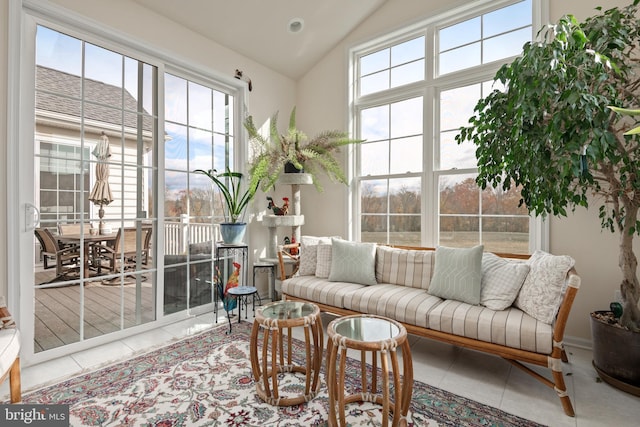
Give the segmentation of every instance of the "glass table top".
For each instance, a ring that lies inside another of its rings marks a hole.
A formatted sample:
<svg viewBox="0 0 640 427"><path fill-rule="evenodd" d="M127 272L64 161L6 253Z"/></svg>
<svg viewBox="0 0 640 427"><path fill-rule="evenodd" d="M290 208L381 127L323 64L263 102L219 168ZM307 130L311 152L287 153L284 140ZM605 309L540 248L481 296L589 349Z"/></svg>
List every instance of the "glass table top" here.
<svg viewBox="0 0 640 427"><path fill-rule="evenodd" d="M266 305L262 309L262 314L265 318L278 319L294 319L303 318L310 315L316 311L317 307L311 304L301 302L289 301L281 301Z"/></svg>
<svg viewBox="0 0 640 427"><path fill-rule="evenodd" d="M350 317L335 321L334 326L334 331L338 334L349 339L366 342L376 342L390 339L395 337L401 332L397 325L387 320L379 318L361 317Z"/></svg>
<svg viewBox="0 0 640 427"><path fill-rule="evenodd" d="M227 292L232 295L240 296L249 295L250 295L257 292L257 288L253 287L245 286L239 286L237 287L229 288Z"/></svg>

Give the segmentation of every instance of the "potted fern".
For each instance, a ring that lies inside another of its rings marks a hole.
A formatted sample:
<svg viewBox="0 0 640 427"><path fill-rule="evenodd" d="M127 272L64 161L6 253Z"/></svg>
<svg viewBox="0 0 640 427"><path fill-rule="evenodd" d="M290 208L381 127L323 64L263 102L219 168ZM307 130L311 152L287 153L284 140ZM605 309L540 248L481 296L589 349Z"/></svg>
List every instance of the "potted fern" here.
<svg viewBox="0 0 640 427"><path fill-rule="evenodd" d="M226 221L220 224L220 231L224 241L227 244L237 244L242 243L246 229L246 222L243 221L245 210L249 203L255 196L260 180L250 184L247 189L242 189L243 174L239 172L235 172L227 168L225 173L218 173L214 168L207 171L200 169L194 170L194 172L206 175L218 188L226 206Z"/></svg>
<svg viewBox="0 0 640 427"><path fill-rule="evenodd" d="M280 135L277 124L278 111L271 117L269 135L264 137L256 128L252 115L245 120L244 125L248 132L253 152L253 159L250 164L249 172L251 176L250 187L256 186L262 181L262 190L266 192L274 187L278 179L285 169L291 167L311 175L312 181L318 191L324 191L316 175L320 172L326 173L332 181L347 184L346 177L335 155L341 147L362 142L362 140L351 139L346 132L335 130L324 131L311 139L296 127L296 107L291 111L287 133Z"/></svg>

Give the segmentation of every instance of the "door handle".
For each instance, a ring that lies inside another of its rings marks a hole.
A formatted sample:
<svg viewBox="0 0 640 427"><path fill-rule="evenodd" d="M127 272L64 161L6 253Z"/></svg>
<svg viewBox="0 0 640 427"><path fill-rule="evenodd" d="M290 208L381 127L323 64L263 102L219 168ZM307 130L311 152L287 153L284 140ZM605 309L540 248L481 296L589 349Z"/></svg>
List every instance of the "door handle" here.
<svg viewBox="0 0 640 427"><path fill-rule="evenodd" d="M25 231L30 231L35 230L35 228L39 226L40 222L40 211L36 206L32 204L27 202L25 205Z"/></svg>

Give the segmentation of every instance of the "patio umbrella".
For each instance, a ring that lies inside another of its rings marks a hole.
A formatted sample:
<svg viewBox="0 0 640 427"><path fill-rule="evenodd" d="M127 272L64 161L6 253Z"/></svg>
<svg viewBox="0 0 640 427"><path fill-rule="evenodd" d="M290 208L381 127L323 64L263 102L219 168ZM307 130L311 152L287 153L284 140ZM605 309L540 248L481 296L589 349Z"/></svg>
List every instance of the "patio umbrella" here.
<svg viewBox="0 0 640 427"><path fill-rule="evenodd" d="M101 141L97 144L92 153L95 155L98 160L96 167L96 180L88 199L93 202L95 205L100 206L99 212L100 224L100 230L101 234L107 234L102 220L104 215L104 206L110 204L113 200L113 196L108 182L109 174L109 167L107 160L111 155L108 137L103 131L102 134Z"/></svg>

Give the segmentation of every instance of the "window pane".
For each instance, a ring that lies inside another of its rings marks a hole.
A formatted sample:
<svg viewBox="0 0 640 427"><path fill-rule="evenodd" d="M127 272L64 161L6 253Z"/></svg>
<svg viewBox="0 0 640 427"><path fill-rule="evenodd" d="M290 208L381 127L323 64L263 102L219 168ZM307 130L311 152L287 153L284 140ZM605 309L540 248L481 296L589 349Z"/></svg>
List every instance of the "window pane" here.
<svg viewBox="0 0 640 427"><path fill-rule="evenodd" d="M516 188L512 187L509 191L506 191L501 188L486 188L482 193L482 213L486 215L489 214L518 215L528 216L528 211L525 205L518 207L521 197L520 188Z"/></svg>
<svg viewBox="0 0 640 427"><path fill-rule="evenodd" d="M483 16L483 36L486 38L518 28L531 25L532 21L532 11L531 0L527 0L494 11ZM531 29L528 29L530 39L531 36Z"/></svg>
<svg viewBox="0 0 640 427"><path fill-rule="evenodd" d="M196 217L205 217L213 215L213 189L211 181L209 178L201 174L192 174L189 175L190 199L190 215Z"/></svg>
<svg viewBox="0 0 640 427"><path fill-rule="evenodd" d="M362 215L361 220L361 242L372 242L384 244L388 243L387 238L387 216Z"/></svg>
<svg viewBox="0 0 640 427"><path fill-rule="evenodd" d="M176 123L187 124L187 81L181 78L169 74L165 74L165 120L176 122Z"/></svg>
<svg viewBox="0 0 640 427"><path fill-rule="evenodd" d="M124 56L108 50L85 42L85 82L84 93L87 100L118 107L122 107L123 66Z"/></svg>
<svg viewBox="0 0 640 427"><path fill-rule="evenodd" d="M439 203L441 215L479 214L480 190L475 181L475 175L451 175L449 176L441 176L439 180Z"/></svg>
<svg viewBox="0 0 640 427"><path fill-rule="evenodd" d="M513 253L520 253L524 254L529 253L529 217L484 217L482 221L482 241L485 247L484 251L499 251Z"/></svg>
<svg viewBox="0 0 640 427"><path fill-rule="evenodd" d="M397 87L406 84L422 80L424 79L424 60L419 60L391 69L391 87Z"/></svg>
<svg viewBox="0 0 640 427"><path fill-rule="evenodd" d="M440 133L440 154L439 169L444 170L470 168L475 168L477 165L477 160L475 156L476 148L474 144L470 141L466 141L459 145L455 140L455 136L459 133L458 129L453 131L443 132Z"/></svg>
<svg viewBox="0 0 640 427"><path fill-rule="evenodd" d="M360 172L362 176L388 174L389 172L389 141L380 141L382 142L362 143L360 148L361 170Z"/></svg>
<svg viewBox="0 0 640 427"><path fill-rule="evenodd" d="M80 76L82 67L82 43L80 40L42 26L37 26L36 54L36 64L43 67L56 70L76 76ZM76 81L78 93L80 86L80 79ZM36 86L42 88L40 81L37 80Z"/></svg>
<svg viewBox="0 0 640 427"><path fill-rule="evenodd" d="M473 115L475 106L477 102L481 97L481 84L475 84L473 85L465 86L449 90L442 91L440 94L440 130L443 131L458 129L463 126L468 125L468 119Z"/></svg>
<svg viewBox="0 0 640 427"><path fill-rule="evenodd" d="M477 17L442 29L438 32L439 38L439 52L441 52L467 44L480 39L481 37L481 21L480 17Z"/></svg>
<svg viewBox="0 0 640 427"><path fill-rule="evenodd" d="M451 247L471 247L480 244L479 222L479 218L471 216L458 216L454 217L440 217L439 244Z"/></svg>
<svg viewBox="0 0 640 427"><path fill-rule="evenodd" d="M181 214L188 214L187 207L187 174L183 172L167 171L165 175L165 206L164 213L166 218L179 218Z"/></svg>
<svg viewBox="0 0 640 427"><path fill-rule="evenodd" d="M442 75L456 71L476 66L481 64L481 46L479 42L439 54L439 74Z"/></svg>
<svg viewBox="0 0 640 427"><path fill-rule="evenodd" d="M387 70L366 76L360 79L360 95L365 95L376 92L384 90L389 88L389 70Z"/></svg>
<svg viewBox="0 0 640 427"><path fill-rule="evenodd" d="M213 162L213 154L212 150L213 146L213 135L211 132L189 128L189 170L200 169L209 170Z"/></svg>
<svg viewBox="0 0 640 427"><path fill-rule="evenodd" d="M369 141L375 141L389 138L389 105L384 105L382 106L365 109L360 112L360 137Z"/></svg>
<svg viewBox="0 0 640 427"><path fill-rule="evenodd" d="M361 212L366 213L387 213L387 180L370 180L368 181L364 181L361 185Z"/></svg>
<svg viewBox="0 0 640 427"><path fill-rule="evenodd" d="M187 157L187 128L184 126L167 123L165 131L166 132L165 143L165 168L169 169L186 171L188 170Z"/></svg>
<svg viewBox="0 0 640 427"><path fill-rule="evenodd" d="M214 126L214 131L220 133L233 133L233 114L231 114L233 110L233 98L227 94L217 91L213 91L214 103L214 110L213 114Z"/></svg>
<svg viewBox="0 0 640 427"><path fill-rule="evenodd" d="M396 45L391 48L391 67L420 59L425 57L425 37L418 37L418 38Z"/></svg>
<svg viewBox="0 0 640 427"><path fill-rule="evenodd" d="M189 82L188 87L189 95L188 99L189 105L189 124L192 126L207 130L212 130L212 94L210 89L192 82Z"/></svg>
<svg viewBox="0 0 640 427"><path fill-rule="evenodd" d="M400 216L394 215L389 216L389 243L400 245L420 246L421 242L421 220L420 215L404 215Z"/></svg>
<svg viewBox="0 0 640 427"><path fill-rule="evenodd" d="M531 40L531 28L529 27L523 29L485 40L483 52L483 63L487 63L493 61L518 55L522 52L522 48L525 43Z"/></svg>
<svg viewBox="0 0 640 427"><path fill-rule="evenodd" d="M392 213L402 213L406 214L413 213L421 213L421 179L417 177L413 178L393 179L389 181L389 189L390 193L389 202L389 211Z"/></svg>
<svg viewBox="0 0 640 427"><path fill-rule="evenodd" d="M389 68L390 64L390 60L389 57L390 53L390 49L384 49L377 52L364 56L360 60L360 76L366 75Z"/></svg>
<svg viewBox="0 0 640 427"><path fill-rule="evenodd" d="M423 105L422 96L391 104L391 121L390 125L391 129L390 134L392 139L405 136L422 134L423 130L422 120L423 118Z"/></svg>
<svg viewBox="0 0 640 427"><path fill-rule="evenodd" d="M423 143L422 136L417 137L413 137L397 139L391 141L391 151L390 172L391 174L417 172L421 172L423 167L422 147Z"/></svg>

